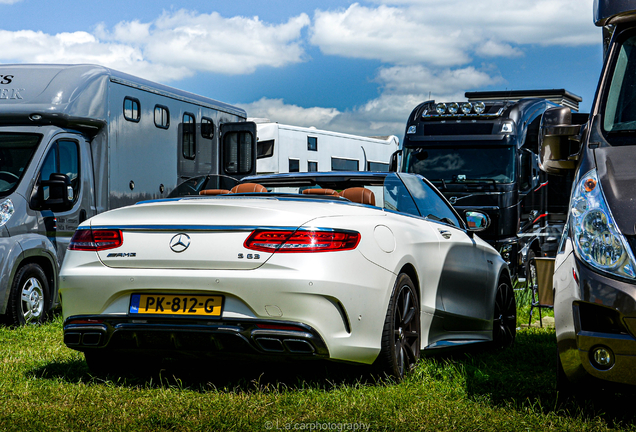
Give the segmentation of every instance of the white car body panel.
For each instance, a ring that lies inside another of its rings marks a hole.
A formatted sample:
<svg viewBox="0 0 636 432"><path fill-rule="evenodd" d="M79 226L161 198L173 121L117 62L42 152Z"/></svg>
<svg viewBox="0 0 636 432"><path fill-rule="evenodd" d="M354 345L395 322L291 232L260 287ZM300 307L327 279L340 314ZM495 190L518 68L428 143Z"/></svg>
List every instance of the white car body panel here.
<svg viewBox="0 0 636 432"><path fill-rule="evenodd" d="M288 200L273 198L229 196L150 202L103 213L83 223L82 228L115 227L123 231L123 245L100 252L70 250L60 273L60 291L65 321L80 317L128 317L132 293L183 294L208 294L225 296L222 315L218 320L263 321L301 323L314 329L324 342L330 359L371 364L378 356L385 318L395 282L402 269L410 266L416 276L420 294L421 346L422 350L441 340L490 340L492 333L492 307L498 279L506 267L502 259L487 243L463 230L419 217L411 217L372 206L314 200ZM360 233L360 242L354 250L310 253L266 253L246 249L243 243L253 230L261 227L280 227L313 229L354 230ZM447 299L441 299L443 280L456 273L478 279L476 297L463 305L447 291ZM446 307L451 315L465 313L486 323L483 328L469 331L449 324L450 332L428 331ZM190 246L182 252L176 253L170 249L171 239L180 232L190 236ZM458 258L465 260L471 252L480 257L480 262L463 261L463 268L454 253L458 247L467 248ZM200 324L215 324L213 319L199 318Z"/></svg>

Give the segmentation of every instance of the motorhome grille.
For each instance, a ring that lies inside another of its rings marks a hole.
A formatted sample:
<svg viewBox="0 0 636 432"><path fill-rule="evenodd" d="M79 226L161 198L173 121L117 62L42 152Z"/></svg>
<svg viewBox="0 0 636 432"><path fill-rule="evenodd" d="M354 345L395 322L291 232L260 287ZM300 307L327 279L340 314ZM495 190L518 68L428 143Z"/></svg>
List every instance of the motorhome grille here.
<svg viewBox="0 0 636 432"><path fill-rule="evenodd" d="M484 135L493 133L493 123L459 123L450 122L442 124L424 124L424 136L447 135Z"/></svg>

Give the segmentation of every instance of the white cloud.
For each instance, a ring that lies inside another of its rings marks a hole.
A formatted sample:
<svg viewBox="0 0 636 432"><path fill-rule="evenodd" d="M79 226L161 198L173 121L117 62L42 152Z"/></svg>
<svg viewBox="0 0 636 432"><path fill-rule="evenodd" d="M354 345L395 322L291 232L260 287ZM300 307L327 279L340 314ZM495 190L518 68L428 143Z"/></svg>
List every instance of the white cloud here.
<svg viewBox="0 0 636 432"><path fill-rule="evenodd" d="M496 73L492 74L487 71L469 67L461 69L445 69L437 71L420 66L396 66L380 69L375 80L382 86L382 93L376 98L368 101L362 105L343 112L333 108L305 108L295 105L286 105L282 99L271 99L263 98L253 103L241 105L251 117L263 117L280 123L308 127L313 126L322 129L350 133L367 136L378 135L402 134L406 120L411 111L420 103L431 98L441 101L456 101L465 100L464 92L470 90L499 83L504 80Z"/></svg>
<svg viewBox="0 0 636 432"><path fill-rule="evenodd" d="M355 2L345 10L329 11L316 11L311 32L311 42L319 47L325 54L379 60L386 63L399 64L427 64L433 66L458 66L471 62L475 54L485 57L515 57L522 54L521 49L512 45L536 44L545 46L554 45L574 46L599 43L599 32L592 23L592 0L482 0L478 1L456 0L391 0L376 7L365 7Z"/></svg>
<svg viewBox="0 0 636 432"><path fill-rule="evenodd" d="M20 0L0 0L0 4L12 4L22 1Z"/></svg>
<svg viewBox="0 0 636 432"><path fill-rule="evenodd" d="M152 23L143 23L138 21L120 22L109 31L103 24L97 25L93 33L80 31L71 33L46 34L40 31L13 31L0 30L0 42L4 47L0 54L0 62L59 63L96 63L150 79L165 82L177 80L202 72L230 74L248 74L263 66L278 67L303 61L304 50L301 44L301 30L309 25L309 17L305 14L290 18L286 23L275 25L266 24L257 17L249 18L242 17L224 18L217 13L201 14L180 10L173 13L165 13Z"/></svg>
<svg viewBox="0 0 636 432"><path fill-rule="evenodd" d="M336 117L342 113L334 108L318 108L320 107L305 108L295 105L286 105L282 99L274 99L262 98L252 103L240 105L248 112L250 117L262 118L266 118L279 123L308 127L313 126L321 128L330 123Z"/></svg>

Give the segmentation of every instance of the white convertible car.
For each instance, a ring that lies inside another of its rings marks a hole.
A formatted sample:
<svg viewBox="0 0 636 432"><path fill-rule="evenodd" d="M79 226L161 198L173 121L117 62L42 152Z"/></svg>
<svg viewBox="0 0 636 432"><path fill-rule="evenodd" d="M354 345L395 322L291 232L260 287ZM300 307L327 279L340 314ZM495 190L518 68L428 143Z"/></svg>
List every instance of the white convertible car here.
<svg viewBox="0 0 636 432"><path fill-rule="evenodd" d="M68 347L84 352L90 368L99 372L141 356L170 357L189 355L300 360L320 358L367 364L376 363L385 373L400 378L415 364L423 350L490 341L499 347L509 346L515 338L516 307L507 266L495 250L473 233L488 226L486 214L468 211L463 220L437 190L421 176L398 173L340 173L334 172L256 176L231 189L222 189L214 178L194 178L177 188L172 195L197 195L146 202L100 214L83 223L73 236L60 275L60 293L64 317L64 341Z"/></svg>

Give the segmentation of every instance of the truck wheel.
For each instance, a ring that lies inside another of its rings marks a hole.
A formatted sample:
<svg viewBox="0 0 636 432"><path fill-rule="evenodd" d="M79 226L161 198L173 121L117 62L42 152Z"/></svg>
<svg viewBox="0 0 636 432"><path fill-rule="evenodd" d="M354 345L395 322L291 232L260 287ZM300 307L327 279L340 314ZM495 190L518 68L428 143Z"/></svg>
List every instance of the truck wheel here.
<svg viewBox="0 0 636 432"><path fill-rule="evenodd" d="M48 311L47 308L49 304L49 286L45 273L38 264L31 263L23 266L17 272L11 289L7 313L10 324L17 326L38 324L43 322Z"/></svg>
<svg viewBox="0 0 636 432"><path fill-rule="evenodd" d="M377 362L381 371L394 378L401 379L414 368L420 356L420 324L419 303L416 290L413 283L408 275L402 273L398 276L389 304L384 326L381 342L381 351L378 357Z"/></svg>

